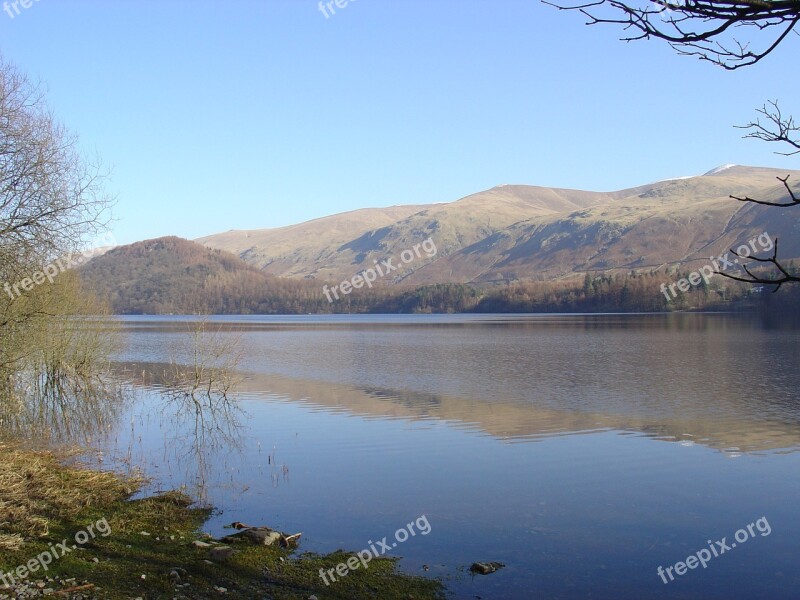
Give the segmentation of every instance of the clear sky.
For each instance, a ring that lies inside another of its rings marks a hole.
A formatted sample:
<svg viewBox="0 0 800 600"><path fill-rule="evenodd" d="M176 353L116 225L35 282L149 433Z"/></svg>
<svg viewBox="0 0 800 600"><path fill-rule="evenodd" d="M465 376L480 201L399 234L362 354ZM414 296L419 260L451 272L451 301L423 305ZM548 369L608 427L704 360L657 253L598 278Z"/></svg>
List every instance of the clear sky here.
<svg viewBox="0 0 800 600"><path fill-rule="evenodd" d="M355 0L326 18L314 0L37 0L13 18L0 11L0 52L45 87L53 113L78 135L84 151L98 153L113 170L108 189L118 197L114 235L122 243L172 234L193 238L230 229L276 227L361 207L450 201L505 182L609 191L671 177L698 174L726 162L798 169L798 160L775 156L770 145L742 138L733 125L749 121L765 100L780 98L786 110L798 113L795 68L800 39L792 37L762 64L733 73L677 54L661 42L622 43L615 27L585 27L579 14L558 11L535 0Z"/></svg>

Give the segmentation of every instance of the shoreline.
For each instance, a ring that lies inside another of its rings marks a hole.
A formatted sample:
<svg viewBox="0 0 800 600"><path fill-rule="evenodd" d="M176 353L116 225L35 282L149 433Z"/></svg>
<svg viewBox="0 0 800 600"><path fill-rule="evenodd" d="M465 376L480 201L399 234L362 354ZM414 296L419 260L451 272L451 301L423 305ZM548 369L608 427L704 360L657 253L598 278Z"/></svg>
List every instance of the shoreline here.
<svg viewBox="0 0 800 600"><path fill-rule="evenodd" d="M0 600L16 598L131 599L205 599L225 597L284 600L380 598L384 600L443 599L445 590L440 581L399 572L396 558L375 558L366 569L358 569L326 587L319 574L351 559L358 554L341 550L325 555L303 552L291 535L287 543L259 544L238 534L216 541L200 530L214 509L193 507L193 500L179 491L133 500L143 481L65 463L67 456L51 451L23 449L6 441L0 447Z"/></svg>

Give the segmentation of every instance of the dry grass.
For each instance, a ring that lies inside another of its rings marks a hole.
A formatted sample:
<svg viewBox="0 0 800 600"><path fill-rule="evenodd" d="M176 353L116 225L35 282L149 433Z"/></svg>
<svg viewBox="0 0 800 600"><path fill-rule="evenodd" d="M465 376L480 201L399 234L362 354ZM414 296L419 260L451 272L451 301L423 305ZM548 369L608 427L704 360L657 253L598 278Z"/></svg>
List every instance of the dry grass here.
<svg viewBox="0 0 800 600"><path fill-rule="evenodd" d="M35 452L21 449L6 443L0 443L0 550L17 551L24 542L47 536L52 522L70 520L87 507L98 504L106 504L129 497L135 487L135 482L122 480L117 475L64 466L61 461L67 457L49 452Z"/></svg>

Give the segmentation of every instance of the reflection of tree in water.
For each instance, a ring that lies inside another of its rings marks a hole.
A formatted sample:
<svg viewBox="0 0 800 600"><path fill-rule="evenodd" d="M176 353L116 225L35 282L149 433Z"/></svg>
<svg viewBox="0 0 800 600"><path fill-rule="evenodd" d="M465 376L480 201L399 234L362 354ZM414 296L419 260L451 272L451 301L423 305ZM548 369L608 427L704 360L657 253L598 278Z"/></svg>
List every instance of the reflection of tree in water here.
<svg viewBox="0 0 800 600"><path fill-rule="evenodd" d="M113 320L89 317L69 317L70 313L101 314L103 309L92 300L81 296L76 282L64 274L59 282L58 299L60 316L39 323L34 337L16 341L16 355L0 368L0 437L37 444L89 446L109 432L116 424L125 404L125 395L117 380L109 374L108 358L118 347L118 326Z"/></svg>
<svg viewBox="0 0 800 600"><path fill-rule="evenodd" d="M90 445L114 428L126 403L126 397L123 388L112 378L99 375L84 376L60 372L20 374L19 380L26 381L26 386L20 386L13 403L0 403L0 437L56 445Z"/></svg>
<svg viewBox="0 0 800 600"><path fill-rule="evenodd" d="M187 478L193 476L195 480L193 495L203 502L207 497L212 465L225 464L225 455L240 450L243 413L236 399L236 387L239 382L237 367L241 359L238 337L218 330L212 330L204 320L189 326L188 335L180 337L170 350L172 357L168 365L144 365L144 369L125 373L124 378L135 386L142 386L154 394L158 401L159 426L165 431L163 461L169 468L176 466ZM136 419L131 422L129 461L136 438ZM143 422L147 415L141 415Z"/></svg>
<svg viewBox="0 0 800 600"><path fill-rule="evenodd" d="M234 399L226 393L218 394L204 390L185 396L174 388L166 387L158 391L159 397L165 399L158 412L160 424L165 431L163 457L164 463L176 467L188 479L194 479L193 490L187 490L184 483L184 491L201 501L207 500L212 470L227 463L226 456L237 453L240 449L240 427L239 412ZM136 434L132 431L132 441Z"/></svg>

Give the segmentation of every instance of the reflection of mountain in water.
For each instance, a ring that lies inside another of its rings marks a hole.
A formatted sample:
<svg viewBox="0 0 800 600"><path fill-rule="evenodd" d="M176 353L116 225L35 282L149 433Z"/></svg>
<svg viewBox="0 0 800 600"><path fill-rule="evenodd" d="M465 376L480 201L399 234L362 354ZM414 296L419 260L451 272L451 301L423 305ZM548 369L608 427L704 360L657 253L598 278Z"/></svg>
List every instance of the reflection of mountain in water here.
<svg viewBox="0 0 800 600"><path fill-rule="evenodd" d="M746 407L722 399L727 396L722 386L707 396L708 403L687 413L673 411L674 406L628 405L628 414L623 413L618 402L573 408L555 408L548 402L537 403L499 398L484 400L379 387L356 387L342 384L272 375L247 373L238 391L250 397L273 395L332 411L343 411L369 418L446 421L458 428L481 431L496 438L512 442L529 442L544 437L581 434L610 430L637 433L660 440L697 443L731 453L783 450L790 453L800 448L800 410L795 403L754 396ZM120 363L116 366L136 385L158 386L167 365L160 363ZM736 398L739 394L727 394L728 398Z"/></svg>

